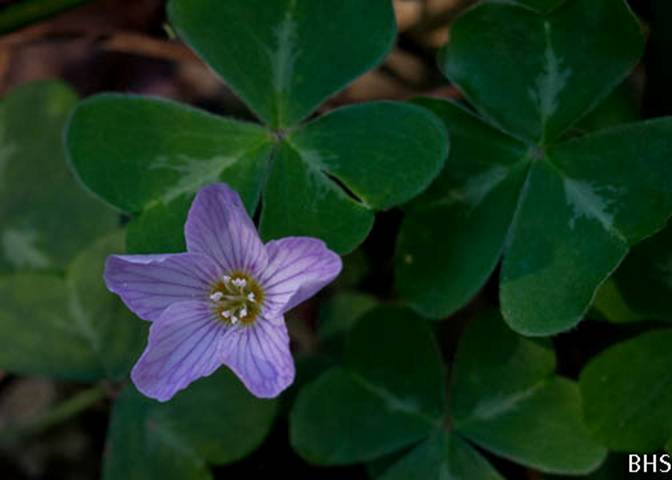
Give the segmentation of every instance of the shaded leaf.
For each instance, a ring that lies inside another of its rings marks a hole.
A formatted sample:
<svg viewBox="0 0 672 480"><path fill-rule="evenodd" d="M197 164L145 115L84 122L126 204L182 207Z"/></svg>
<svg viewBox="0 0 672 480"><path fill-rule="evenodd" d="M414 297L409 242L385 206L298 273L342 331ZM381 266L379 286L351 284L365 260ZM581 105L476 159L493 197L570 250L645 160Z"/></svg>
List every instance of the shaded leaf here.
<svg viewBox="0 0 672 480"><path fill-rule="evenodd" d="M440 62L444 71L484 115L516 137L543 144L553 140L601 101L633 68L643 50L643 40L638 23L626 4L620 0L568 0L548 15L540 15L524 7L509 3L484 3L470 10L457 21L451 30L451 40L441 53ZM534 4L549 4L544 0L536 0Z"/></svg>
<svg viewBox="0 0 672 480"><path fill-rule="evenodd" d="M589 428L604 445L613 450L627 452L653 452L663 448L672 435L672 425L670 409L672 402L672 375L670 368L672 361L672 351L669 346L672 341L672 331L664 330L650 332L611 347L594 358L581 373L580 384L584 400L584 417Z"/></svg>
<svg viewBox="0 0 672 480"><path fill-rule="evenodd" d="M392 46L396 35L396 26L390 2L386 0L341 0L335 3L324 0L231 0L224 3L217 0L171 0L168 5L169 16L179 35L217 72L263 121L274 128L282 128L298 123L318 107L324 100L344 87L351 81L380 62Z"/></svg>
<svg viewBox="0 0 672 480"><path fill-rule="evenodd" d="M211 479L207 464L226 464L242 458L258 447L270 430L276 407L275 401L255 399L229 371L222 369L212 376L193 385L187 390L178 394L170 403L162 404L143 397L129 386L116 401L108 434L103 476L105 480L127 480L155 478L182 480Z"/></svg>
<svg viewBox="0 0 672 480"><path fill-rule="evenodd" d="M672 307L669 300L672 289L672 238L672 225L668 224L664 229L635 246L614 274L613 279L628 306L640 314L666 321L672 320Z"/></svg>
<svg viewBox="0 0 672 480"><path fill-rule="evenodd" d="M418 311L436 317L450 314L467 302L486 281L503 250L504 260L501 275L500 296L504 318L518 332L531 335L548 335L568 329L578 323L588 309L599 286L619 264L631 246L662 227L672 210L672 164L667 160L672 154L668 139L672 132L672 119L661 119L613 127L543 149L517 144L452 104L438 100L422 100L423 104L437 113L444 121L453 141L452 153L440 178L409 212L401 231L397 259L397 280L400 290ZM489 146L479 145L486 134Z"/></svg>
<svg viewBox="0 0 672 480"><path fill-rule="evenodd" d="M443 370L437 346L427 325L407 310L393 307L378 307L365 315L357 324L349 336L346 352L346 369L336 368L330 370L300 392L290 418L292 446L307 460L321 464L345 464L371 460L409 445L425 437L441 423L445 406Z"/></svg>
<svg viewBox="0 0 672 480"><path fill-rule="evenodd" d="M102 278L105 256L123 251L123 233L118 232L100 240L76 257L67 270L65 279L55 275L23 273L0 277L0 337L7 339L0 352L0 367L12 372L88 381L103 378L123 378L139 354L145 339L145 324L132 315L118 299L106 290Z"/></svg>
<svg viewBox="0 0 672 480"><path fill-rule="evenodd" d="M370 460L411 444L425 437L435 426L417 414L399 408L350 373L340 368L335 368L328 371L300 392L290 417L290 438L293 448L307 461L322 465L332 465L349 464Z"/></svg>
<svg viewBox="0 0 672 480"><path fill-rule="evenodd" d="M76 94L65 84L55 81L47 81L27 84L13 90L0 101L0 273L23 271L61 271L78 252L96 238L115 227L118 221L117 215L82 190L67 169L62 138L62 132L67 118L77 99Z"/></svg>
<svg viewBox="0 0 672 480"><path fill-rule="evenodd" d="M553 375L555 360L553 353L548 347L518 336L506 328L498 315L492 314L476 319L467 329L459 345L454 368L451 399L455 431L493 453L538 470L551 473L584 474L596 469L604 459L606 451L592 440L582 422L581 399L578 388L573 382Z"/></svg>
<svg viewBox="0 0 672 480"><path fill-rule="evenodd" d="M456 435L442 431L437 433L416 447L412 451L390 467L380 476L375 477L381 480L406 480L412 478L432 480L461 480L468 479L491 480L499 480L503 478L478 452Z"/></svg>

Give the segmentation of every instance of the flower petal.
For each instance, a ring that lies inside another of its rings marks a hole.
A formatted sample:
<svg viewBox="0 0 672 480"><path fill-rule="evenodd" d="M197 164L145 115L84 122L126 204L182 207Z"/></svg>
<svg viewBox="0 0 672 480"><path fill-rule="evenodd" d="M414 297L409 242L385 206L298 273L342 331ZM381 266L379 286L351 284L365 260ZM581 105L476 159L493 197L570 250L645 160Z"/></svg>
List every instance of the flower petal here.
<svg viewBox="0 0 672 480"><path fill-rule="evenodd" d="M141 318L151 321L156 320L169 305L179 302L190 300L202 300L206 298L214 281L221 276L221 269L208 257L196 254L185 253L183 254L155 255L114 255L107 258L104 279L109 290L119 295L129 309Z"/></svg>
<svg viewBox="0 0 672 480"><path fill-rule="evenodd" d="M265 310L267 317L280 315L314 295L321 289L335 279L342 269L342 262L340 256L328 249L325 243L318 239L307 237L289 237L269 242L266 246L269 257L269 263L260 280L265 296Z"/></svg>
<svg viewBox="0 0 672 480"><path fill-rule="evenodd" d="M213 259L226 271L241 270L256 276L267 264L267 254L254 225L246 211L238 194L225 184L215 184L201 188L192 204L185 227L185 235L188 251L207 255Z"/></svg>
<svg viewBox="0 0 672 480"><path fill-rule="evenodd" d="M252 394L261 398L272 398L277 396L293 382L295 374L294 362L290 352L288 332L283 318L272 322L260 317L254 325L247 327L235 328L228 330L224 342L224 352L223 363L230 367L241 380Z"/></svg>
<svg viewBox="0 0 672 480"><path fill-rule="evenodd" d="M216 320L206 302L189 301L173 304L164 311L160 318L153 323L150 329L148 344L143 354L132 370L131 377L138 390L147 396L163 402L169 400L178 392L199 378L212 374L221 364L221 355L222 342L226 328L225 324Z"/></svg>

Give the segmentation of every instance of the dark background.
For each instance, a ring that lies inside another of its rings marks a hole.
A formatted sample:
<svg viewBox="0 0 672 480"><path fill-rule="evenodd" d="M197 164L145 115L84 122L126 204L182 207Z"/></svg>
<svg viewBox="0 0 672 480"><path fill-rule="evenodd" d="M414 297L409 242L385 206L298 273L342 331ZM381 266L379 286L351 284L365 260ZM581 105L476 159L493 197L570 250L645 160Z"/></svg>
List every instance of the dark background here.
<svg viewBox="0 0 672 480"><path fill-rule="evenodd" d="M84 96L103 91L130 92L168 97L213 111L251 119L244 105L180 42L171 38L162 0L97 0L28 25L0 36L0 96L15 86L37 79L62 78ZM19 441L3 442L1 432L7 426L28 422L51 406L81 389L81 385L7 375L0 371L0 478L9 480L38 479L93 479L99 477L110 405L105 400L72 420ZM395 0L400 33L398 45L379 68L364 75L321 108L330 109L339 105L382 98L404 99L417 95L433 95L459 99L459 94L436 69L436 49L449 39L451 21L474 0ZM646 56L627 82L644 118L672 114L672 0L634 0L629 3L642 19L648 39ZM292 395L291 390L274 429L261 448L243 461L214 469L215 478L264 478L280 474L295 479L368 479L365 467L327 468L309 467L289 447L286 414ZM358 255L368 267L360 282L360 288L384 299L393 298L392 263L395 239L401 213L393 211L379 215L373 232ZM574 379L588 358L615 341L633 334L637 326L615 328L604 322L582 322L578 328L555 339L561 373ZM483 304L497 304L496 274L472 304L438 327L446 358L450 358L463 323ZM293 330L297 351L311 343L316 319L315 308L301 309ZM484 453L508 479L538 479L540 475ZM0 0L0 19L5 8L19 2Z"/></svg>

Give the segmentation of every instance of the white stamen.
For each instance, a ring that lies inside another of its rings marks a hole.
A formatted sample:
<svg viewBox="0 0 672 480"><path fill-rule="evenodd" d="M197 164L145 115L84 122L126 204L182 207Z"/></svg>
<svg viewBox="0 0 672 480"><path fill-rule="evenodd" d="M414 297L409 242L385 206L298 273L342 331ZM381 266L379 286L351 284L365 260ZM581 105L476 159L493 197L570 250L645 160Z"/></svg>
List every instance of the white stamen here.
<svg viewBox="0 0 672 480"><path fill-rule="evenodd" d="M234 286L242 288L245 287L247 283L245 279L241 278L235 278L232 283L233 283Z"/></svg>
<svg viewBox="0 0 672 480"><path fill-rule="evenodd" d="M223 295L223 293L219 291L217 291L210 295L210 299L216 302L222 299Z"/></svg>
<svg viewBox="0 0 672 480"><path fill-rule="evenodd" d="M238 322L238 318L236 316L232 316L231 319L231 324L234 325Z"/></svg>
<svg viewBox="0 0 672 480"><path fill-rule="evenodd" d="M224 310L226 311L222 311L221 314L224 318L230 318L232 314L231 313L229 310Z"/></svg>
<svg viewBox="0 0 672 480"><path fill-rule="evenodd" d="M229 282L231 279L232 278L228 275L223 275L222 279L224 282L225 283L229 283Z"/></svg>
<svg viewBox="0 0 672 480"><path fill-rule="evenodd" d="M253 292L249 292L247 296L248 301L254 303L256 299L255 294Z"/></svg>
<svg viewBox="0 0 672 480"><path fill-rule="evenodd" d="M244 307L240 309L239 314L240 318L243 318L247 316L248 312L246 308Z"/></svg>

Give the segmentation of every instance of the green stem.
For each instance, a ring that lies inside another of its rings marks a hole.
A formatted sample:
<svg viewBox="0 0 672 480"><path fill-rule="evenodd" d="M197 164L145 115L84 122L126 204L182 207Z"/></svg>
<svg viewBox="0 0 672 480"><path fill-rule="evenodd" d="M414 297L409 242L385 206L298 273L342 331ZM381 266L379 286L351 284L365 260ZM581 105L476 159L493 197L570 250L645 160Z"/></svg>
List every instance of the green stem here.
<svg viewBox="0 0 672 480"><path fill-rule="evenodd" d="M92 0L25 0L0 10L0 33L7 33L49 17L64 11L71 9L88 2Z"/></svg>
<svg viewBox="0 0 672 480"><path fill-rule="evenodd" d="M106 390L101 386L96 386L80 392L68 399L58 404L54 408L31 421L26 423L11 427L4 431L0 432L0 443L13 443L27 436L34 435L44 431L55 425L62 423L72 418L101 400L106 397Z"/></svg>

